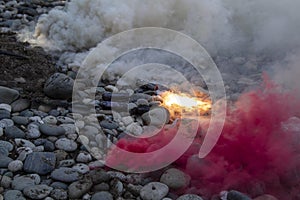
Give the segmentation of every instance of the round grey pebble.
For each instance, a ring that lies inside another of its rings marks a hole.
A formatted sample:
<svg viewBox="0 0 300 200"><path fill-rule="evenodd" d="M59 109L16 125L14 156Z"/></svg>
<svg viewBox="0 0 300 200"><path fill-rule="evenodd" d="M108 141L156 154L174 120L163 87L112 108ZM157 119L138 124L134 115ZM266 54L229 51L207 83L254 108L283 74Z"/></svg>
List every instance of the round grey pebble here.
<svg viewBox="0 0 300 200"><path fill-rule="evenodd" d="M12 108L12 112L20 112L25 110L30 107L30 101L26 99L18 99L18 100L14 102L11 104Z"/></svg>
<svg viewBox="0 0 300 200"><path fill-rule="evenodd" d="M181 171L177 169L173 168L166 170L163 174L160 179L160 182L166 184L169 188L173 189L177 189L184 188L188 186L190 181L190 177Z"/></svg>
<svg viewBox="0 0 300 200"><path fill-rule="evenodd" d="M2 155L0 157L0 168L7 168L9 164L9 163L13 161L14 160L9 157Z"/></svg>
<svg viewBox="0 0 300 200"><path fill-rule="evenodd" d="M39 129L39 125L34 122L32 123L30 123L27 127L27 136L29 139L33 139L38 138L41 136L41 133Z"/></svg>
<svg viewBox="0 0 300 200"><path fill-rule="evenodd" d="M42 121L47 124L56 125L57 124L57 120L56 117L52 116L47 116L43 118Z"/></svg>
<svg viewBox="0 0 300 200"><path fill-rule="evenodd" d="M92 156L88 153L84 152L80 152L82 153L79 153L76 159L77 162L86 163L90 162L92 160Z"/></svg>
<svg viewBox="0 0 300 200"><path fill-rule="evenodd" d="M200 196L193 194L186 194L184 195L183 195L177 198L176 200L203 200Z"/></svg>
<svg viewBox="0 0 300 200"><path fill-rule="evenodd" d="M65 138L60 138L62 139L58 139L55 143L56 148L62 150L63 150L67 152L72 152L76 150L78 146L77 143L72 140Z"/></svg>
<svg viewBox="0 0 300 200"><path fill-rule="evenodd" d="M28 125L29 123L29 118L28 117L20 116L13 116L12 119L14 122L15 123L19 125Z"/></svg>
<svg viewBox="0 0 300 200"><path fill-rule="evenodd" d="M39 126L41 132L45 135L48 136L57 136L64 135L65 133L65 129L63 127L50 125L48 124L42 124L41 126L40 124L40 128Z"/></svg>
<svg viewBox="0 0 300 200"><path fill-rule="evenodd" d="M12 181L11 177L7 176L3 176L1 180L1 187L6 188L10 188Z"/></svg>
<svg viewBox="0 0 300 200"><path fill-rule="evenodd" d="M92 200L113 200L113 196L108 192L104 191L100 192L98 192L93 195L91 199Z"/></svg>
<svg viewBox="0 0 300 200"><path fill-rule="evenodd" d="M166 196L168 194L169 190L168 186L162 183L156 182L152 182L150 183L149 183L142 188L140 192L140 195L143 200L160 200Z"/></svg>
<svg viewBox="0 0 300 200"><path fill-rule="evenodd" d="M15 160L15 161L10 162L8 166L8 168L11 172L15 172L20 171L23 169L23 162L19 160Z"/></svg>
<svg viewBox="0 0 300 200"><path fill-rule="evenodd" d="M54 153L50 152L34 152L30 154L29 154L26 159L24 163L24 171L28 173L36 173L41 175L45 175L49 173L53 170L54 170L56 161L56 156Z"/></svg>
<svg viewBox="0 0 300 200"><path fill-rule="evenodd" d="M5 119L9 119L11 114L9 111L5 110L0 110L0 120Z"/></svg>
<svg viewBox="0 0 300 200"><path fill-rule="evenodd" d="M104 120L100 122L100 126L105 129L110 129L108 130L117 129L119 127L117 123L108 121L109 120Z"/></svg>
<svg viewBox="0 0 300 200"><path fill-rule="evenodd" d="M40 183L40 177L36 174L32 174L30 175L18 176L14 177L13 181L12 182L12 187L13 189L22 191L24 188L33 186Z"/></svg>
<svg viewBox="0 0 300 200"><path fill-rule="evenodd" d="M79 172L77 170L70 168L60 167L62 168L56 169L51 173L51 178L58 181L65 182L73 182L78 180L80 176Z"/></svg>
<svg viewBox="0 0 300 200"><path fill-rule="evenodd" d="M10 105L6 104L0 104L0 110L8 110L6 111L11 112L12 111L12 107Z"/></svg>
<svg viewBox="0 0 300 200"><path fill-rule="evenodd" d="M36 200L43 199L49 195L53 189L53 188L46 185L33 185L35 186L26 187L23 191L24 195L32 199Z"/></svg>
<svg viewBox="0 0 300 200"><path fill-rule="evenodd" d="M5 192L4 195L4 199L7 200L26 200L23 196L22 192L18 190L9 190Z"/></svg>
<svg viewBox="0 0 300 200"><path fill-rule="evenodd" d="M2 119L0 122L0 127L4 128L13 126L14 124L13 120L9 119Z"/></svg>

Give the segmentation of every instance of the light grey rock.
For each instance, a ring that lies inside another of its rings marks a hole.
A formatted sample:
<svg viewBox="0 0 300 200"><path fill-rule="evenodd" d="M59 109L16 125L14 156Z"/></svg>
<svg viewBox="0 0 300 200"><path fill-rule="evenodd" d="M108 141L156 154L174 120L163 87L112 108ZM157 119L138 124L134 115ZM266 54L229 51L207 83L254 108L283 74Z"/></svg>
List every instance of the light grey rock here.
<svg viewBox="0 0 300 200"><path fill-rule="evenodd" d="M167 123L168 123L170 119L170 115L168 111L165 108L161 107L155 107L148 112L143 114L142 117L143 120L146 125L156 126L157 127L161 127Z"/></svg>
<svg viewBox="0 0 300 200"><path fill-rule="evenodd" d="M65 130L65 134L68 135L72 134L76 134L76 128L75 124L61 124L60 127L61 127Z"/></svg>
<svg viewBox="0 0 300 200"><path fill-rule="evenodd" d="M19 176L15 176L12 183L12 187L13 189L22 191L24 188L33 186L39 184L41 180L39 176L40 175L35 174L31 174L29 175Z"/></svg>
<svg viewBox="0 0 300 200"><path fill-rule="evenodd" d="M48 96L55 99L68 99L72 97L73 88L74 80L66 75L61 73L56 73L50 77L45 84L44 89L44 93Z"/></svg>
<svg viewBox="0 0 300 200"><path fill-rule="evenodd" d="M4 128L9 127L15 126L14 125L14 124L13 120L9 119L2 119L0 122L0 127Z"/></svg>
<svg viewBox="0 0 300 200"><path fill-rule="evenodd" d="M144 105L148 106L149 104L148 100L144 99L138 99L136 103L139 107L139 105Z"/></svg>
<svg viewBox="0 0 300 200"><path fill-rule="evenodd" d="M26 200L23 195L21 191L17 190L9 190L5 192L4 195L4 199L7 200Z"/></svg>
<svg viewBox="0 0 300 200"><path fill-rule="evenodd" d="M42 121L47 124L54 125L56 125L58 121L56 118L57 117L51 116L47 116L43 118Z"/></svg>
<svg viewBox="0 0 300 200"><path fill-rule="evenodd" d="M35 139L40 137L41 135L41 133L39 129L39 125L37 123L33 122L34 123L30 123L27 127L27 137L30 139Z"/></svg>
<svg viewBox="0 0 300 200"><path fill-rule="evenodd" d="M76 170L81 174L85 174L89 172L89 170L90 170L88 165L80 163L79 163L75 165L71 168Z"/></svg>
<svg viewBox="0 0 300 200"><path fill-rule="evenodd" d="M70 168L60 167L62 168L55 169L51 174L51 178L58 181L65 182L73 182L78 180L80 176L79 172L77 170Z"/></svg>
<svg viewBox="0 0 300 200"><path fill-rule="evenodd" d="M91 200L113 200L113 197L109 192L105 191L101 191L103 192L98 192L93 195L92 196Z"/></svg>
<svg viewBox="0 0 300 200"><path fill-rule="evenodd" d="M5 189L10 188L12 182L12 178L8 176L3 176L1 180L1 187L5 188L7 188Z"/></svg>
<svg viewBox="0 0 300 200"><path fill-rule="evenodd" d="M173 168L166 170L162 175L160 179L160 182L166 184L169 188L173 189L177 189L184 188L188 186L190 182L190 178L188 175L181 171L177 169Z"/></svg>
<svg viewBox="0 0 300 200"><path fill-rule="evenodd" d="M74 124L75 122L75 120L69 117L62 116L58 116L57 119L60 123L65 124Z"/></svg>
<svg viewBox="0 0 300 200"><path fill-rule="evenodd" d="M15 142L18 147L28 147L32 149L35 148L35 145L31 142L29 140L21 139L17 139L19 138L15 139Z"/></svg>
<svg viewBox="0 0 300 200"><path fill-rule="evenodd" d="M54 153L50 152L34 152L30 154L29 154L26 159L24 163L24 171L28 173L36 173L42 175L48 174L54 170L56 161L56 156Z"/></svg>
<svg viewBox="0 0 300 200"><path fill-rule="evenodd" d="M169 190L168 186L162 183L156 182L152 182L150 183L149 183L142 188L140 192L140 195L143 200L160 200L166 196L168 194Z"/></svg>
<svg viewBox="0 0 300 200"><path fill-rule="evenodd" d="M92 156L88 153L86 152L83 152L79 153L76 159L77 162L86 163L90 162L92 160Z"/></svg>
<svg viewBox="0 0 300 200"><path fill-rule="evenodd" d="M53 191L52 189L51 196L52 197L56 200L66 200L68 199L68 195L67 191L66 191L62 189L54 189Z"/></svg>
<svg viewBox="0 0 300 200"><path fill-rule="evenodd" d="M125 126L127 126L133 123L134 121L134 120L131 116L127 116L122 118L122 122L123 122Z"/></svg>
<svg viewBox="0 0 300 200"><path fill-rule="evenodd" d="M131 124L126 127L126 131L130 133L131 134L138 136L142 134L143 132L143 128L137 123L133 123Z"/></svg>
<svg viewBox="0 0 300 200"><path fill-rule="evenodd" d="M117 129L119 127L117 123L106 120L104 120L100 122L100 126L105 129L110 129L108 130Z"/></svg>
<svg viewBox="0 0 300 200"><path fill-rule="evenodd" d="M25 188L23 191L24 195L32 199L36 200L43 199L49 195L53 189L53 188L46 185L33 185L35 186L30 186Z"/></svg>
<svg viewBox="0 0 300 200"><path fill-rule="evenodd" d="M40 130L44 135L49 136L58 136L63 135L65 134L65 130L64 128L59 126L46 124L43 124L39 126Z"/></svg>
<svg viewBox="0 0 300 200"><path fill-rule="evenodd" d="M5 119L9 119L11 115L11 113L9 111L5 110L0 110L0 120Z"/></svg>
<svg viewBox="0 0 300 200"><path fill-rule="evenodd" d="M0 86L0 103L3 103L10 104L14 101L19 98L19 92L17 91L6 87Z"/></svg>
<svg viewBox="0 0 300 200"><path fill-rule="evenodd" d="M12 112L14 113L16 112L20 112L25 110L30 107L31 103L29 100L25 99L19 99L17 100L11 104L12 108Z"/></svg>
<svg viewBox="0 0 300 200"><path fill-rule="evenodd" d="M183 195L176 199L177 200L203 200L200 196L193 194L186 194L184 195Z"/></svg>
<svg viewBox="0 0 300 200"><path fill-rule="evenodd" d="M15 160L11 162L10 162L8 166L8 168L11 172L15 172L20 171L23 169L23 162L19 160Z"/></svg>
<svg viewBox="0 0 300 200"><path fill-rule="evenodd" d="M0 104L0 110L8 110L6 111L11 112L12 111L12 107L8 104Z"/></svg>
<svg viewBox="0 0 300 200"><path fill-rule="evenodd" d="M60 138L62 139L58 139L55 143L56 148L62 150L66 151L67 152L72 152L76 150L77 148L77 143L72 140L65 138Z"/></svg>
<svg viewBox="0 0 300 200"><path fill-rule="evenodd" d="M72 199L78 199L80 198L91 189L92 185L93 185L92 182L83 180L79 181L78 181L71 184L68 188L69 193L69 197Z"/></svg>

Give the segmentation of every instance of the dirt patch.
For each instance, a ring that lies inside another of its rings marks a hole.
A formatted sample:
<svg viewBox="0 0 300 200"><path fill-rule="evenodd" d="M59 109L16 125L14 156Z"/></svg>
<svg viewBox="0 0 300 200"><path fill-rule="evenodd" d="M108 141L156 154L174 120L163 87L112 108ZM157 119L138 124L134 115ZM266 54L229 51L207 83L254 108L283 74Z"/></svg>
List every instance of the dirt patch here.
<svg viewBox="0 0 300 200"><path fill-rule="evenodd" d="M21 91L21 96L31 99L44 96L43 91L43 86L45 82L55 71L55 59L44 52L42 48L36 47L32 47L27 43L18 42L14 33L0 33L0 85L12 88L16 88Z"/></svg>

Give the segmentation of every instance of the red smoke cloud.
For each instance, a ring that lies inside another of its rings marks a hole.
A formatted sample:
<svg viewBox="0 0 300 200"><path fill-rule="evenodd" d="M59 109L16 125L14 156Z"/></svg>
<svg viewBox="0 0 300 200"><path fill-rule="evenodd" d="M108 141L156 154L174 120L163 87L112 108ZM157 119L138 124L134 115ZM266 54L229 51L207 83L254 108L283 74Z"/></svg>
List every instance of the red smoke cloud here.
<svg viewBox="0 0 300 200"><path fill-rule="evenodd" d="M298 133L300 139L300 132L289 129L283 129L282 125L292 117L299 116L300 106L300 102L293 98L293 93L287 93L282 91L267 78L265 78L265 82L263 87L243 94L234 105L229 108L222 134L213 150L205 159L198 159L198 153L201 142L200 130L198 137L194 141L192 145L186 153L173 164L193 177L190 185L185 192L197 193L207 198L224 190L235 189L248 194L252 197L255 197L265 193L271 194L282 200L293 200L300 199L300 144L296 141ZM147 139L129 139L125 138L119 141L118 146L129 151L143 153L152 151L161 148L171 140L174 135L174 128L173 130L162 132L154 137ZM113 150L108 159L111 163L119 164L123 161L116 157ZM201 126L204 130L207 125ZM132 165L141 165L136 162Z"/></svg>

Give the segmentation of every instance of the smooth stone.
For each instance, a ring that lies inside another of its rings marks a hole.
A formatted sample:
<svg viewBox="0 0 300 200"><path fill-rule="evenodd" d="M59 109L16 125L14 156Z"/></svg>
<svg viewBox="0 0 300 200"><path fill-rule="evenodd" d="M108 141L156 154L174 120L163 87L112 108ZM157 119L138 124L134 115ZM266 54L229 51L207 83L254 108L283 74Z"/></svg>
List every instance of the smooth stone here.
<svg viewBox="0 0 300 200"><path fill-rule="evenodd" d="M11 187L12 179L11 177L7 176L4 175L1 180L1 187L6 188L7 189Z"/></svg>
<svg viewBox="0 0 300 200"><path fill-rule="evenodd" d="M76 170L81 174L85 174L89 172L90 170L88 165L80 163L79 163L75 165L71 168Z"/></svg>
<svg viewBox="0 0 300 200"><path fill-rule="evenodd" d="M30 123L27 127L27 138L34 139L39 138L41 135L41 133L39 129L39 125L37 123L33 122L34 123Z"/></svg>
<svg viewBox="0 0 300 200"><path fill-rule="evenodd" d="M279 200L277 198L271 195L265 194L266 195L262 195L253 199L254 200Z"/></svg>
<svg viewBox="0 0 300 200"><path fill-rule="evenodd" d="M67 160L63 160L59 162L59 167L70 167L74 165L75 164L75 160L73 159L69 159Z"/></svg>
<svg viewBox="0 0 300 200"><path fill-rule="evenodd" d="M46 185L36 185L28 187L23 190L24 195L32 199L36 200L43 199L49 195L53 189L53 188Z"/></svg>
<svg viewBox="0 0 300 200"><path fill-rule="evenodd" d="M12 119L14 122L15 123L19 125L25 125L25 126L29 124L29 118L28 117L18 116L13 116Z"/></svg>
<svg viewBox="0 0 300 200"><path fill-rule="evenodd" d="M17 90L14 90L6 87L0 86L0 103L3 103L10 104L17 99L18 99L20 94L19 93Z"/></svg>
<svg viewBox="0 0 300 200"><path fill-rule="evenodd" d="M0 127L0 137L4 135L4 131L2 127Z"/></svg>
<svg viewBox="0 0 300 200"><path fill-rule="evenodd" d="M50 136L57 136L64 135L65 133L65 129L59 126L57 126L46 124L41 124L39 128L41 132L45 135Z"/></svg>
<svg viewBox="0 0 300 200"><path fill-rule="evenodd" d="M93 191L98 191L96 192L101 191L109 191L110 187L107 183L101 183L93 186Z"/></svg>
<svg viewBox="0 0 300 200"><path fill-rule="evenodd" d="M66 190L68 189L68 185L64 183L60 182L53 182L50 186L53 188L57 189L61 189Z"/></svg>
<svg viewBox="0 0 300 200"><path fill-rule="evenodd" d="M174 189L178 189L187 187L189 185L190 181L191 178L188 175L181 171L177 169L173 168L166 170L162 175L160 179L160 182L166 184L169 188Z"/></svg>
<svg viewBox="0 0 300 200"><path fill-rule="evenodd" d="M59 116L57 118L58 122L62 123L63 124L74 124L75 122L75 120L69 117Z"/></svg>
<svg viewBox="0 0 300 200"><path fill-rule="evenodd" d="M47 113L53 108L51 106L45 105L40 105L38 108L38 110L43 112Z"/></svg>
<svg viewBox="0 0 300 200"><path fill-rule="evenodd" d="M0 110L5 110L11 113L12 109L12 107L8 104L0 104Z"/></svg>
<svg viewBox="0 0 300 200"><path fill-rule="evenodd" d="M56 148L62 150L63 150L67 152L72 152L76 150L78 146L77 143L72 140L65 138L60 138L62 139L58 139L55 143Z"/></svg>
<svg viewBox="0 0 300 200"><path fill-rule="evenodd" d="M89 174L92 179L93 184L100 184L100 183L109 181L111 178L111 177L106 171L102 170L93 170L93 169L92 167L91 169L92 171L89 172Z"/></svg>
<svg viewBox="0 0 300 200"><path fill-rule="evenodd" d="M100 126L105 129L110 129L108 130L117 129L119 127L118 124L114 123L116 122L112 122L105 120L104 120L100 122Z"/></svg>
<svg viewBox="0 0 300 200"><path fill-rule="evenodd" d="M0 140L0 157L1 155L8 156L9 154L9 152L13 150L14 146L9 142Z"/></svg>
<svg viewBox="0 0 300 200"><path fill-rule="evenodd" d="M26 200L23 196L22 192L18 190L9 190L5 192L4 195L4 199L7 200Z"/></svg>
<svg viewBox="0 0 300 200"><path fill-rule="evenodd" d="M110 85L108 85L104 87L106 90L106 91L113 92L119 92L119 89L114 86Z"/></svg>
<svg viewBox="0 0 300 200"><path fill-rule="evenodd" d="M52 190L52 191L50 196L56 200L66 200L68 199L68 195L67 191L66 191L62 189L56 189Z"/></svg>
<svg viewBox="0 0 300 200"><path fill-rule="evenodd" d="M9 164L9 163L13 161L14 160L10 158L10 157L2 155L0 155L0 168L7 168Z"/></svg>
<svg viewBox="0 0 300 200"><path fill-rule="evenodd" d="M15 160L15 161L10 162L8 166L8 168L11 172L15 172L20 171L23 169L23 162L19 160Z"/></svg>
<svg viewBox="0 0 300 200"><path fill-rule="evenodd" d="M233 190L232 190L228 192L227 195L227 200L251 200L251 198L244 194L240 192Z"/></svg>
<svg viewBox="0 0 300 200"><path fill-rule="evenodd" d="M81 180L83 181L77 181L73 183L68 187L69 197L69 198L74 199L78 199L80 198L91 189L92 185L93 185L92 182Z"/></svg>
<svg viewBox="0 0 300 200"><path fill-rule="evenodd" d="M143 128L137 123L133 123L131 124L126 127L126 131L129 132L129 133L134 135L137 136L141 135L143 132Z"/></svg>
<svg viewBox="0 0 300 200"><path fill-rule="evenodd" d="M142 188L140 192L140 195L143 200L160 200L166 196L168 194L169 190L168 186L162 183L156 182L152 182L150 183L149 183Z"/></svg>
<svg viewBox="0 0 300 200"><path fill-rule="evenodd" d="M15 126L10 126L12 127L6 127L4 131L7 138L11 139L20 138L25 138L25 134L22 130Z"/></svg>
<svg viewBox="0 0 300 200"><path fill-rule="evenodd" d="M28 110L25 110L19 113L21 114L18 115L25 117L29 117L27 118L32 117L34 116L34 115L32 111Z"/></svg>
<svg viewBox="0 0 300 200"><path fill-rule="evenodd" d="M43 118L42 121L47 124L56 125L58 121L56 118L57 117L51 116L47 116Z"/></svg>
<svg viewBox="0 0 300 200"><path fill-rule="evenodd" d="M51 178L58 181L65 182L73 182L78 180L80 176L79 172L77 170L70 168L60 167L62 168L55 169L51 174Z"/></svg>
<svg viewBox="0 0 300 200"><path fill-rule="evenodd" d="M4 128L14 126L14 124L13 120L9 119L2 119L0 122L0 127Z"/></svg>
<svg viewBox="0 0 300 200"><path fill-rule="evenodd" d="M170 115L168 111L164 108L160 107L157 107L150 110L150 111L143 114L142 117L143 120L146 125L150 125L158 127L161 127L169 122L170 118Z"/></svg>
<svg viewBox="0 0 300 200"><path fill-rule="evenodd" d="M12 182L12 187L13 189L22 191L24 188L33 186L39 184L41 179L40 178L37 174L33 174L29 175L19 176L14 177L13 181Z"/></svg>
<svg viewBox="0 0 300 200"><path fill-rule="evenodd" d="M105 191L100 191L102 192L98 192L93 195L92 196L91 200L113 200L113 197L109 192Z"/></svg>
<svg viewBox="0 0 300 200"><path fill-rule="evenodd" d="M28 147L32 149L36 147L33 143L28 140L22 139L18 139L18 138L14 140L17 146L20 147L20 146L23 147Z"/></svg>
<svg viewBox="0 0 300 200"><path fill-rule="evenodd" d="M113 196L117 197L122 195L124 188L123 183L120 181L116 179L114 179L110 182L111 188L110 192L114 195Z"/></svg>
<svg viewBox="0 0 300 200"><path fill-rule="evenodd" d="M28 173L36 173L41 175L45 175L53 171L55 167L56 160L56 156L54 153L50 152L34 152L30 154L29 154L26 159L24 163L24 171Z"/></svg>
<svg viewBox="0 0 300 200"><path fill-rule="evenodd" d="M28 155L32 153L33 151L31 148L27 147L21 147L17 148L17 151L19 155L17 159L22 161L26 161L25 160L27 156Z"/></svg>
<svg viewBox="0 0 300 200"><path fill-rule="evenodd" d="M139 107L139 105L144 105L148 106L149 104L149 102L145 99L138 99L136 103Z"/></svg>
<svg viewBox="0 0 300 200"><path fill-rule="evenodd" d="M19 99L11 104L12 108L12 112L20 112L25 110L30 107L31 102L29 100L25 99Z"/></svg>
<svg viewBox="0 0 300 200"><path fill-rule="evenodd" d="M76 128L77 128L75 124L61 124L60 127L61 127L65 130L65 134L68 135L72 134L76 134Z"/></svg>
<svg viewBox="0 0 300 200"><path fill-rule="evenodd" d="M34 141L34 144L38 146L42 145L43 147L44 145L44 150L49 152L53 152L55 149L55 147L53 143L46 139L38 139Z"/></svg>
<svg viewBox="0 0 300 200"><path fill-rule="evenodd" d="M58 99L70 99L72 96L74 80L66 75L61 73L54 73L46 82L44 88L44 93L51 98Z"/></svg>
<svg viewBox="0 0 300 200"><path fill-rule="evenodd" d="M5 119L9 119L11 115L11 113L9 111L5 110L0 110L0 120Z"/></svg>
<svg viewBox="0 0 300 200"><path fill-rule="evenodd" d="M133 123L134 121L134 119L130 116L126 116L128 117L124 117L122 118L122 122L123 122L125 126L127 126Z"/></svg>
<svg viewBox="0 0 300 200"><path fill-rule="evenodd" d="M193 194L186 194L184 195L183 195L177 198L176 200L203 200L200 196Z"/></svg>
<svg viewBox="0 0 300 200"><path fill-rule="evenodd" d="M80 152L82 153L79 153L76 159L77 162L86 163L90 162L92 160L92 156L88 153L84 152Z"/></svg>

